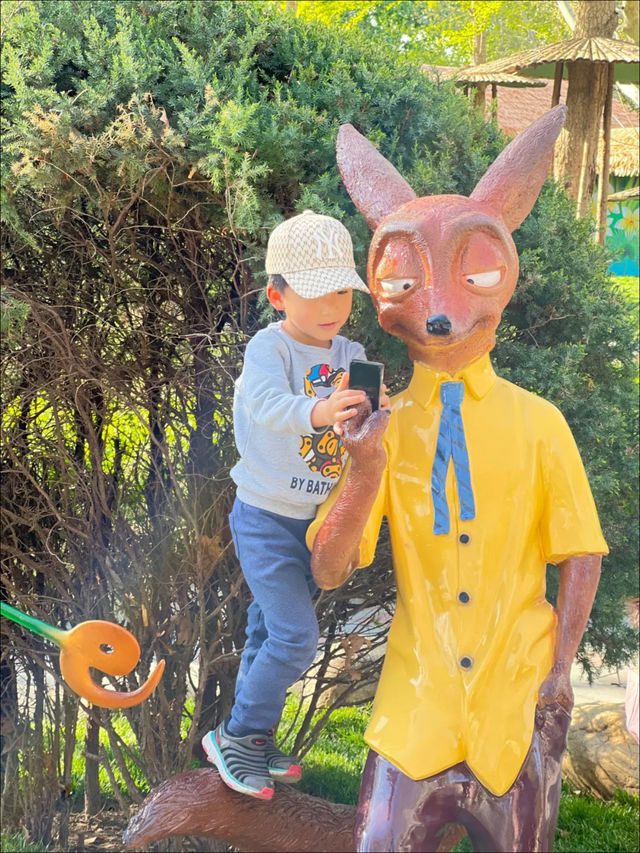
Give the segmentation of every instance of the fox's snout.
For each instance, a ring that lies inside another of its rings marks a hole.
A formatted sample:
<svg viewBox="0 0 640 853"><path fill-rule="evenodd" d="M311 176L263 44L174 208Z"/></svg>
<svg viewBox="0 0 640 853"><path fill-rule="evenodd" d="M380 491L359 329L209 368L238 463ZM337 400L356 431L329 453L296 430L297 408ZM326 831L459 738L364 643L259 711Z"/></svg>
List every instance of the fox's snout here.
<svg viewBox="0 0 640 853"><path fill-rule="evenodd" d="M451 333L451 322L447 316L443 314L439 314L428 318L426 326L428 333L441 336L448 335Z"/></svg>

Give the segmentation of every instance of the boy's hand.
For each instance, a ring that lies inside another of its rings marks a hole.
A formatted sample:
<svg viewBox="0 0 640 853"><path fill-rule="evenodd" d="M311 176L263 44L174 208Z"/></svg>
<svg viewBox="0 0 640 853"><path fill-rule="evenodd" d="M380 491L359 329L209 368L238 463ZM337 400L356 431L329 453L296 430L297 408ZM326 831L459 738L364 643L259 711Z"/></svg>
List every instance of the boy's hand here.
<svg viewBox="0 0 640 853"><path fill-rule="evenodd" d="M390 408L390 399L386 393L387 387L384 383L382 386L382 393L380 397L379 411L388 411ZM341 422L335 422L333 426L334 432L339 436L344 436L344 431ZM345 377L348 384L348 374L345 374L342 379L339 388L341 387ZM348 417L351 417L357 412L353 411ZM371 414L371 408L369 404L368 414ZM362 398L365 399L366 395Z"/></svg>
<svg viewBox="0 0 640 853"><path fill-rule="evenodd" d="M325 426L334 425L334 429L344 421L352 417L357 413L355 407L366 399L365 391L353 390L348 388L349 375L345 371L336 390L327 398L319 401L311 411L311 424L316 429Z"/></svg>

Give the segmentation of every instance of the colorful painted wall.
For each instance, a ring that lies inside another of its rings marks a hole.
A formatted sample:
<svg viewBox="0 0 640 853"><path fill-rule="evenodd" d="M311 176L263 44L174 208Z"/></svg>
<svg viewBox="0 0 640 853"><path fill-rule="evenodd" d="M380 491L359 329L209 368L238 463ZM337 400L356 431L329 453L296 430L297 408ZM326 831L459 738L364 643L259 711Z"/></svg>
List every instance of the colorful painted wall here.
<svg viewBox="0 0 640 853"><path fill-rule="evenodd" d="M624 276L639 276L639 202L638 198L608 203L608 209L606 239L607 244L616 254L616 258L610 267L610 272L615 275ZM638 186L638 176L612 176L609 187L610 194L616 193Z"/></svg>

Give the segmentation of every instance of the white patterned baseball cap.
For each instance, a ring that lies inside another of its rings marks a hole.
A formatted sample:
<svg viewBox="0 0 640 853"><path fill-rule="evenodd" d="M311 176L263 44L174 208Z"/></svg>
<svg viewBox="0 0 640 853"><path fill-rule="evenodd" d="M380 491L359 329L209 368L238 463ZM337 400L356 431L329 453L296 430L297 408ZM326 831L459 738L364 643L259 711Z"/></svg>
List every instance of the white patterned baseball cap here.
<svg viewBox="0 0 640 853"><path fill-rule="evenodd" d="M368 292L368 288L356 272L351 238L349 232L338 220L325 215L317 214L310 209L281 223L272 232L269 238L266 259L266 271L268 275L281 274L287 283L299 296L309 299L317 298L336 291L350 288Z"/></svg>

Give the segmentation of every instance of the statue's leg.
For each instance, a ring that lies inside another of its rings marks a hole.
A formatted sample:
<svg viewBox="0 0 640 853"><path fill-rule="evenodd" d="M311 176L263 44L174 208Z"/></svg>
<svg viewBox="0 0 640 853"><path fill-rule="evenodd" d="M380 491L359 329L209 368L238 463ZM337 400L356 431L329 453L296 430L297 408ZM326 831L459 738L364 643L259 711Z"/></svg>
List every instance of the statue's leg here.
<svg viewBox="0 0 640 853"><path fill-rule="evenodd" d="M553 847L561 790L561 765L570 719L569 714L557 704L537 713L531 749L511 790L501 797L495 796L478 781L464 762L426 779L414 781L373 751L369 753L363 776L355 828L356 850L360 853L379 851L397 851L401 853L431 853L438 850L448 824L460 824L467 830L475 853L549 853Z"/></svg>
<svg viewBox="0 0 640 853"><path fill-rule="evenodd" d="M474 851L504 853L550 853L553 848L561 791L561 765L571 716L558 704L536 712L536 721L531 747L518 777L508 792L501 797L494 796L485 788L479 785L468 805L468 813L461 820L468 832Z"/></svg>
<svg viewBox="0 0 640 853"><path fill-rule="evenodd" d="M423 780L412 780L389 762L371 750L368 756L362 780L355 829L356 850L362 853L373 853L377 851L391 851L395 853L435 853L439 848L448 824L457 822L457 798L462 789L463 782L459 776L462 765Z"/></svg>

